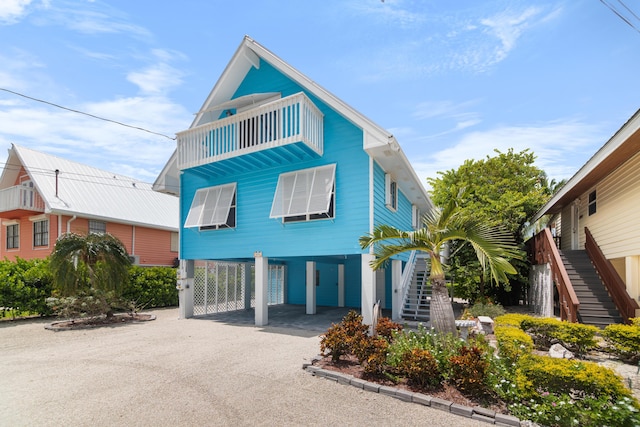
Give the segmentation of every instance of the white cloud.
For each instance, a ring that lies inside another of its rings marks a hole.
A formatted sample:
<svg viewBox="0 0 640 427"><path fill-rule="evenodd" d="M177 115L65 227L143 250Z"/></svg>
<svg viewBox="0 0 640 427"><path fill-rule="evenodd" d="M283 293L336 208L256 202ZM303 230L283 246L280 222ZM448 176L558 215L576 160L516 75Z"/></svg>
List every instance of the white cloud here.
<svg viewBox="0 0 640 427"><path fill-rule="evenodd" d="M28 14L28 9L32 1L33 0L2 0L0 3L0 24L14 24L18 22L25 16Z"/></svg>
<svg viewBox="0 0 640 427"><path fill-rule="evenodd" d="M458 13L447 15L431 15L415 11L410 14L416 19L397 22L412 22L420 26L420 37L416 37L415 32L395 32L396 38L387 41L373 53L367 50L366 63L371 64L371 69L365 78L370 81L402 77L416 77L453 71L467 71L475 73L483 73L507 58L517 46L521 38L540 25L549 23L561 14L561 7L551 10L531 6L524 8L512 8L494 13L487 11L484 18L477 18L478 10L474 8L470 10L461 9ZM367 5L367 10L375 11L375 15L385 15L385 9ZM363 63L362 58L357 58L358 62ZM390 14L387 19L395 19ZM485 10L492 6L485 6Z"/></svg>
<svg viewBox="0 0 640 427"><path fill-rule="evenodd" d="M139 87L140 91L144 94L155 95L168 93L171 90L181 85L183 73L167 63L175 58L183 59L181 54L164 50L153 50L153 56L158 62L150 65L142 70L130 72L127 76L127 80Z"/></svg>
<svg viewBox="0 0 640 427"><path fill-rule="evenodd" d="M426 17L423 13L411 9L411 3L404 0L387 0L383 1L377 0L372 0L367 2L357 1L351 3L351 8L358 13L370 16L379 21L387 25L396 25L404 28L409 27L413 27L424 22Z"/></svg>
<svg viewBox="0 0 640 427"><path fill-rule="evenodd" d="M41 25L59 25L83 34L128 34L137 37L146 39L151 37L150 32L145 28L131 22L127 15L112 7L105 3L99 2L89 2L83 3L64 1L57 1L54 5L50 5L47 9L47 13L39 16L37 22Z"/></svg>
<svg viewBox="0 0 640 427"><path fill-rule="evenodd" d="M601 127L595 124L585 123L575 120L549 122L537 125L513 126L503 126L488 130L466 133L454 144L445 149L437 151L432 149L437 145L425 140L409 143L405 147L405 151L419 177L426 183L426 178L437 178L437 172L456 169L468 159L477 160L496 155L494 150L505 152L511 147L517 152L528 149L536 155L536 165L547 173L550 177L558 180L571 177L606 140ZM430 150L429 154L425 156L419 154Z"/></svg>

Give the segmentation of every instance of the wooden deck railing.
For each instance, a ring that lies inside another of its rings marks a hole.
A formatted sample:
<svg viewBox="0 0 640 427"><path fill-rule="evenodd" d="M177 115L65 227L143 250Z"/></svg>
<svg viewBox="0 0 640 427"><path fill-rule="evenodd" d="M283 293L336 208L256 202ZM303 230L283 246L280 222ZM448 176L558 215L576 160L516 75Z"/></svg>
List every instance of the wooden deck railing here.
<svg viewBox="0 0 640 427"><path fill-rule="evenodd" d="M320 156L323 152L323 114L304 93L300 93L283 98L234 115L181 132L177 134L178 167L180 170L211 163L259 151L301 142Z"/></svg>
<svg viewBox="0 0 640 427"><path fill-rule="evenodd" d="M639 308L638 303L628 295L625 284L611 263L605 256L590 232L585 226L585 233L586 237L585 244L585 248L600 277L607 289L625 322L629 322L629 318L635 317L636 310Z"/></svg>
<svg viewBox="0 0 640 427"><path fill-rule="evenodd" d="M562 320L566 320L574 323L578 321L577 314L580 305L556 246L549 228L546 228L529 240L529 252L532 264L550 264L552 276L559 294L560 314Z"/></svg>

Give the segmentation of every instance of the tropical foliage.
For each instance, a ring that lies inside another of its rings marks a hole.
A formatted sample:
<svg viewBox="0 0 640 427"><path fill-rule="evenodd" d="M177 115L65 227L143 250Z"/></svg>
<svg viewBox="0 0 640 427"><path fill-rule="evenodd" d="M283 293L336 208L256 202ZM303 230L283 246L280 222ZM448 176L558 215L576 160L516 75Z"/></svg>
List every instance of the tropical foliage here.
<svg viewBox="0 0 640 427"><path fill-rule="evenodd" d="M496 150L496 155L479 160L468 160L456 170L438 172L439 177L427 179L431 187L431 198L436 205L445 206L451 200L456 200L464 214L473 216L489 226L499 226L506 230L517 244L521 244L524 240L523 232L527 229L529 220L546 202L557 189L559 185L553 180L549 180L545 172L534 165L535 155L528 150L517 153L510 149L505 153ZM521 290L527 286L528 272L528 264L517 258L508 259L518 271L518 275L511 275L509 281L491 281L485 274L483 267L477 260L473 249L461 241L453 241L450 250L458 255L451 262L450 277L453 281L456 295L473 301L478 300L483 301L485 296L505 304L516 303Z"/></svg>
<svg viewBox="0 0 640 427"><path fill-rule="evenodd" d="M507 274L513 274L517 272L508 260L521 257L520 253L509 232L496 226L492 226L477 218L466 214L459 206L459 199L450 199L443 209L434 208L422 217L422 227L414 231L404 231L388 225L377 225L372 233L360 237L360 244L362 248L374 247L375 258L372 262L372 268L377 269L383 266L393 257L401 253L411 251L421 251L429 254L430 264L429 278L432 287L431 314L430 318L433 326L439 332L456 334L455 320L445 281L445 268L440 256L449 242L465 242L473 251L479 264L489 277L497 282L507 281Z"/></svg>

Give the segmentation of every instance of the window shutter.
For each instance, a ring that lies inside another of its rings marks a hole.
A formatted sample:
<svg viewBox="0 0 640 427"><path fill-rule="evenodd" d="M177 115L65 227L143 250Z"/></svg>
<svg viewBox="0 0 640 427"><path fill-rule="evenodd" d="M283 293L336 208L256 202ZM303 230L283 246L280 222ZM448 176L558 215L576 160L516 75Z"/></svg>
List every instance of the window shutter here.
<svg viewBox="0 0 640 427"><path fill-rule="evenodd" d="M197 190L193 200L184 226L185 228L198 227L221 225L226 223L229 213L232 201L236 191L236 183L206 188Z"/></svg>
<svg viewBox="0 0 640 427"><path fill-rule="evenodd" d="M328 213L335 179L335 172L336 164L288 173L280 175L273 201L270 218L280 218L290 216Z"/></svg>

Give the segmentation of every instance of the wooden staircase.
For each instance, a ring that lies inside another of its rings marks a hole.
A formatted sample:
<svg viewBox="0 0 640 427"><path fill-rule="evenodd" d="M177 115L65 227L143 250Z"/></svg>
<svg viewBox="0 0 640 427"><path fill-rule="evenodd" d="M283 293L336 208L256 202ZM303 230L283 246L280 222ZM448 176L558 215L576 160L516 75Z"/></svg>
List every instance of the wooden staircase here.
<svg viewBox="0 0 640 427"><path fill-rule="evenodd" d="M580 304L578 311L578 318L579 322L596 326L602 328L613 323L623 323L623 319L615 305L605 286L596 271L596 270L585 250L573 250L559 253Z"/></svg>
<svg viewBox="0 0 640 427"><path fill-rule="evenodd" d="M410 287L406 294L402 309L402 319L413 321L428 322L430 319L430 311L431 289L429 284L428 263L427 265L428 257L423 254L418 254L416 258L416 262Z"/></svg>

